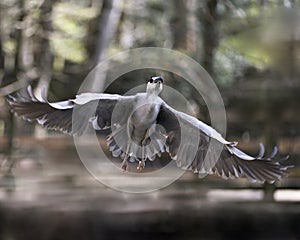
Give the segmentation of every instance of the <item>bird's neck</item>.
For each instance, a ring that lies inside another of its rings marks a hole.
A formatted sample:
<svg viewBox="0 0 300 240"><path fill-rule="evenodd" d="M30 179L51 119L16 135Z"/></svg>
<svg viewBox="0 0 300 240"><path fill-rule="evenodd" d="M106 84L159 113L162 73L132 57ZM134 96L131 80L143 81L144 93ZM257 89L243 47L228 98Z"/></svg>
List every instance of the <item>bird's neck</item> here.
<svg viewBox="0 0 300 240"><path fill-rule="evenodd" d="M147 98L147 101L151 102L155 102L158 97L158 94L154 91L152 92L147 92L147 96L146 94Z"/></svg>

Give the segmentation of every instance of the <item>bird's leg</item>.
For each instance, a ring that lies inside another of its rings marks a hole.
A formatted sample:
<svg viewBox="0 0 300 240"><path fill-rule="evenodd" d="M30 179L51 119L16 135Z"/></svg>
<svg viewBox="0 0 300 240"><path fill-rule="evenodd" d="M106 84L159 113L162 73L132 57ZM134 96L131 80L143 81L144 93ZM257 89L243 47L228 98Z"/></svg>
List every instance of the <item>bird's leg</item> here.
<svg viewBox="0 0 300 240"><path fill-rule="evenodd" d="M127 162L126 155L123 161L122 162L121 167L125 172L127 168Z"/></svg>
<svg viewBox="0 0 300 240"><path fill-rule="evenodd" d="M127 162L129 154L130 143L130 139L129 141L128 139L127 144L124 158L122 162L121 168L125 171L126 171L128 164Z"/></svg>
<svg viewBox="0 0 300 240"><path fill-rule="evenodd" d="M121 168L125 171L126 171L128 163L127 165L127 157L125 154L125 157L123 161L122 160Z"/></svg>
<svg viewBox="0 0 300 240"><path fill-rule="evenodd" d="M145 165L146 158L145 155L145 147L147 143L148 139L150 135L149 129L148 129L142 142L141 141L142 153L142 160L140 161L139 162L137 169L137 170L142 171L144 169Z"/></svg>
<svg viewBox="0 0 300 240"><path fill-rule="evenodd" d="M142 171L144 169L145 165L145 146L142 142L142 157L141 161L139 161L137 169L138 171Z"/></svg>
<svg viewBox="0 0 300 240"><path fill-rule="evenodd" d="M124 171L126 171L128 164L128 160L131 143L131 140L133 128L132 124L130 123L130 119L129 117L128 122L126 126L127 138L128 136L127 141L125 155L121 166Z"/></svg>

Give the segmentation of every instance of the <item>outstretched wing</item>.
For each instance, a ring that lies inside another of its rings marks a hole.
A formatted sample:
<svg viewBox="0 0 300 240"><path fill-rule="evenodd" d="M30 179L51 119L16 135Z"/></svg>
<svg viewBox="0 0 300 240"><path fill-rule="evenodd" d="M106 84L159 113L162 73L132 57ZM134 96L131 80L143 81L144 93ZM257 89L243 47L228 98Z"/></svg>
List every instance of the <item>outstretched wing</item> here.
<svg viewBox="0 0 300 240"><path fill-rule="evenodd" d="M167 139L166 141L167 149L172 159L176 160L178 166L184 169L190 170L200 174L210 174L214 173L224 178L237 178L245 176L252 182L267 182L272 183L286 174L287 170L290 166L285 166L281 165L280 161L288 158L281 159L277 161L273 160L277 152L276 146L270 156L264 156L264 147L261 143L260 152L255 158L249 155L236 148L237 142L227 142L216 130L195 118L184 113L175 110L163 102L157 119L157 123L163 126L167 133Z"/></svg>
<svg viewBox="0 0 300 240"><path fill-rule="evenodd" d="M116 117L120 122L125 121L126 115L126 109L132 105L134 101L134 96L124 96L99 93L84 93L77 95L75 99L51 103L47 101L45 96L40 102L34 95L30 86L27 88L27 96L19 94L15 97L9 96L8 101L13 111L19 116L28 121L35 121L46 128L61 131L65 133L72 134L81 135L86 128L89 122L92 122L94 128L97 130L103 129L110 126L112 113L116 104L123 106L118 108L118 117ZM121 114L120 110L124 110Z"/></svg>

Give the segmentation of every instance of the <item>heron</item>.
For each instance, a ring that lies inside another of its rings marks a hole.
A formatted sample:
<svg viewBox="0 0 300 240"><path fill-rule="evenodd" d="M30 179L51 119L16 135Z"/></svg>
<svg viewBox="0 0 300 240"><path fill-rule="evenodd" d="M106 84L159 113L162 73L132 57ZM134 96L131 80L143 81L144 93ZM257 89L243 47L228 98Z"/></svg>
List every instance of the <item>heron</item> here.
<svg viewBox="0 0 300 240"><path fill-rule="evenodd" d="M153 161L166 151L172 160L176 161L177 166L185 170L189 170L199 174L215 174L225 179L246 177L249 181L262 183L266 182L273 183L286 175L290 167L281 163L289 157L274 160L279 148L275 146L271 154L266 157L264 145L260 144L259 154L253 157L237 148L237 142L228 141L213 128L195 117L174 109L165 102L159 95L163 89L164 80L162 76L153 76L147 80L146 92L128 96L124 96L116 94L98 93L81 93L73 99L56 102L49 102L44 91L40 100L33 93L31 87L28 87L27 96L20 94L8 97L8 102L13 112L27 121L35 121L43 127L73 135L82 135L89 124L96 130L111 129L106 139L108 147L113 156L122 160L121 167L125 172L130 162L138 162L137 169L142 172L146 165L146 161ZM220 148L219 154L214 153Z"/></svg>

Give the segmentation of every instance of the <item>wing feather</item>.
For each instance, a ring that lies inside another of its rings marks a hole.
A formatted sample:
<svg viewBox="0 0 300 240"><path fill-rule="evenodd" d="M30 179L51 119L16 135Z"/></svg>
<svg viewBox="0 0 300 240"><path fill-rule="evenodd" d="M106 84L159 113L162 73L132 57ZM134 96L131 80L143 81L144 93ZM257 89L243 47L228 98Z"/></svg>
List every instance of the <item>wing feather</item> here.
<svg viewBox="0 0 300 240"><path fill-rule="evenodd" d="M227 141L218 133L214 129L197 119L184 113L175 110L163 102L156 122L166 128L167 135L166 148L172 159L176 160L178 166L195 172L201 174L205 173L209 174L214 173L226 179L233 178L247 177L250 182L268 182L272 183L287 174L287 169L292 166L284 166L280 164L280 161L285 159L274 160L278 150L276 146L269 156L264 157L265 148L261 143L259 154L255 157L251 156L240 150L236 147L237 143ZM188 130L189 138L184 138L184 142L181 142L183 133L184 135ZM188 158L192 154L192 160ZM194 136L198 134L198 139Z"/></svg>
<svg viewBox="0 0 300 240"><path fill-rule="evenodd" d="M9 104L14 112L19 116L28 121L35 121L47 129L59 130L65 133L81 135L87 126L89 122L96 119L93 125L95 129L102 129L110 126L111 122L111 118L114 108L117 103L121 105L130 105L134 98L133 96L125 96L105 94L95 94L85 93L77 95L75 99L58 102L50 103L46 100L45 93L42 100L38 100L33 93L30 85L27 90L27 94L22 95L18 93L16 97L10 96L7 99ZM120 113L120 115L124 115L124 113Z"/></svg>

